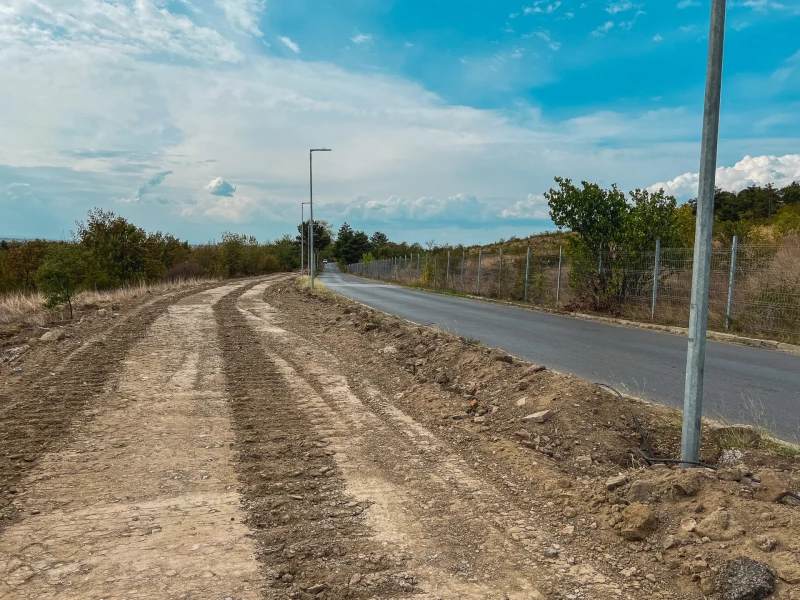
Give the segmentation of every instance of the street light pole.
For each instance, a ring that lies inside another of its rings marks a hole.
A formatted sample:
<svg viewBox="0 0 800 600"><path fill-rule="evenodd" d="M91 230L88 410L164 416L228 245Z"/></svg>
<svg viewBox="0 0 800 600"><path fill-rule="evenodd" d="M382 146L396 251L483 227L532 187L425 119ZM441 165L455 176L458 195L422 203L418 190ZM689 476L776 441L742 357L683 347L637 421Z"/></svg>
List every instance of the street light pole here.
<svg viewBox="0 0 800 600"><path fill-rule="evenodd" d="M717 157L726 6L726 0L712 0L703 125L702 135L693 270L693 280L691 298L681 451L682 461L699 462L700 452L704 369L705 360L707 320L715 192L715 176Z"/></svg>
<svg viewBox="0 0 800 600"><path fill-rule="evenodd" d="M314 235L313 226L314 222L313 215L313 175L312 162L313 152L330 152L332 149L322 148L310 149L309 154L309 169L310 209L310 222L309 243L310 261L309 259L310 277L310 289L314 291L314 277L315 273L314 256Z"/></svg>
<svg viewBox="0 0 800 600"><path fill-rule="evenodd" d="M301 276L304 271L304 260L305 246L304 241L305 235L304 206L309 202L301 202L301 225L300 229L301 233Z"/></svg>

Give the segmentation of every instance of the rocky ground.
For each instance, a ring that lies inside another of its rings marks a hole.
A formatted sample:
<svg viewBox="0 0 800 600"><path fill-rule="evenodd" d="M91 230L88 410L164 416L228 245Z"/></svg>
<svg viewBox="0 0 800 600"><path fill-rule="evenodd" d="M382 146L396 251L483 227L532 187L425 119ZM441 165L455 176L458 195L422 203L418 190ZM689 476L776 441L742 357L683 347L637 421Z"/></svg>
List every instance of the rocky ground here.
<svg viewBox="0 0 800 600"><path fill-rule="evenodd" d="M113 309L88 308L81 323L53 330L43 342L42 332L11 327L0 351L0 416L0 598L396 598L651 598L800 599L800 503L786 493L800 490L800 462L792 452L746 428L708 428L702 458L717 469L682 470L665 463L648 465L645 457L676 458L681 424L675 412L619 396L612 390L525 363L498 350L382 314L333 295L299 290L293 277L276 276L172 293Z"/></svg>

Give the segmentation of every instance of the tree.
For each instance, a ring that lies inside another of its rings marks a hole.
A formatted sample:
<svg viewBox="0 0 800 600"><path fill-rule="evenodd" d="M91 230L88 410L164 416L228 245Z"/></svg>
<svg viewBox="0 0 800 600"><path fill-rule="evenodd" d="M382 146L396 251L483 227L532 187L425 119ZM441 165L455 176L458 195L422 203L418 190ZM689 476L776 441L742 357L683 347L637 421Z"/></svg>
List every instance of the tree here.
<svg viewBox="0 0 800 600"><path fill-rule="evenodd" d="M656 241L660 239L662 247L670 247L678 245L681 239L681 229L676 217L677 200L672 196L667 196L662 188L657 192L651 193L646 190L636 189L630 193L632 203L628 205L627 211L623 218L623 230L619 241L624 249L631 251L653 251L656 245Z"/></svg>
<svg viewBox="0 0 800 600"><path fill-rule="evenodd" d="M313 230L314 234L314 252L321 252L327 248L333 241L333 236L331 227L329 223L325 221L315 221ZM297 226L298 233L302 233L305 244L308 244L309 222L308 220ZM299 244L301 240L300 235L297 235L297 243Z"/></svg>
<svg viewBox="0 0 800 600"><path fill-rule="evenodd" d="M583 181L581 190L568 179L556 177L557 189L552 188L544 195L548 202L552 221L561 229L568 229L578 234L577 241L589 251L595 253L602 251L618 240L623 227L628 206L623 193L613 184L611 190L606 190L597 185Z"/></svg>
<svg viewBox="0 0 800 600"><path fill-rule="evenodd" d="M9 278L15 281L17 287L27 292L35 290L35 274L45 256L47 243L42 240L33 240L25 242L12 242L9 246L6 262Z"/></svg>
<svg viewBox="0 0 800 600"><path fill-rule="evenodd" d="M385 246L389 244L389 239L387 235L377 230L370 238L370 242L375 250Z"/></svg>
<svg viewBox="0 0 800 600"><path fill-rule="evenodd" d="M148 279L147 262L146 235L145 231L111 212L96 208L88 213L87 223L77 222L77 237L84 251L87 285L96 288L113 288L132 281Z"/></svg>
<svg viewBox="0 0 800 600"><path fill-rule="evenodd" d="M346 264L352 264L360 261L364 254L371 250L371 246L369 238L363 231L354 231L350 225L345 222L340 228L335 245L336 255L340 260Z"/></svg>
<svg viewBox="0 0 800 600"><path fill-rule="evenodd" d="M70 319L74 318L72 300L80 288L82 277L81 260L80 253L81 249L77 244L64 242L60 242L50 247L47 257L39 267L36 274L39 289L45 295L47 308L53 308L63 305L67 305L70 312Z"/></svg>

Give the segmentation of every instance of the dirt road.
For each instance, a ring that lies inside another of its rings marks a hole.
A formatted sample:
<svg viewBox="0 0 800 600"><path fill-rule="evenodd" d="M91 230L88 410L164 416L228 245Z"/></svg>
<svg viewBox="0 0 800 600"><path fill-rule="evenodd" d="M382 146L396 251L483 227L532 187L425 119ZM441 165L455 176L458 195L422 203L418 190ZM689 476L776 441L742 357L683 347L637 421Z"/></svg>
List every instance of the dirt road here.
<svg viewBox="0 0 800 600"><path fill-rule="evenodd" d="M297 291L292 278L278 276L237 282L155 300L91 335L68 354L44 349L30 359L23 378L11 379L0 400L8 438L26 448L21 458L3 441L4 482L0 491L0 598L148 599L353 598L527 599L544 598L701 598L691 576L681 579L656 544L622 542L600 517L601 509L585 510L594 495L584 474L569 480L530 459L520 460L517 448L499 437L477 437L429 402L411 366L398 362L394 345L377 352L364 346L334 299L319 301ZM390 329L370 315L358 331L381 329L400 342L412 329ZM420 404L406 403L416 389Z"/></svg>

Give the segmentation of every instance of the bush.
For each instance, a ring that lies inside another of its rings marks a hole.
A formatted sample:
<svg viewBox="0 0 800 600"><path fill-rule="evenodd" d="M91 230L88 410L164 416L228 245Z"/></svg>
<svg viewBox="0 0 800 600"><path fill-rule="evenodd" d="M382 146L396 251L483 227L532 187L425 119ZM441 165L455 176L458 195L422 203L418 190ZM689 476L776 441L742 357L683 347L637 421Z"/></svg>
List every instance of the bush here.
<svg viewBox="0 0 800 600"><path fill-rule="evenodd" d="M36 277L39 289L44 294L47 308L53 308L64 305L68 305L71 320L73 316L72 300L80 288L82 280L82 269L80 253L80 248L74 244L64 243L59 243L50 249L47 257L37 271Z"/></svg>

